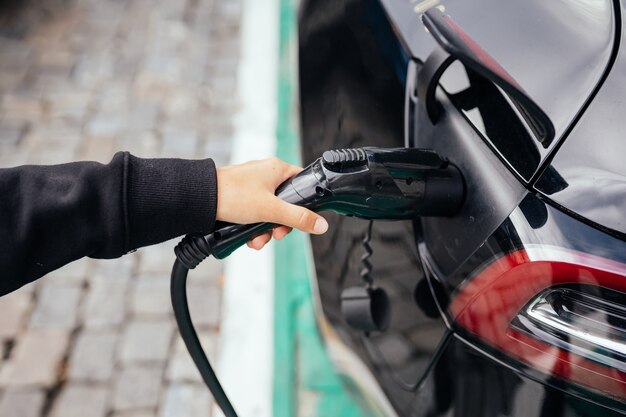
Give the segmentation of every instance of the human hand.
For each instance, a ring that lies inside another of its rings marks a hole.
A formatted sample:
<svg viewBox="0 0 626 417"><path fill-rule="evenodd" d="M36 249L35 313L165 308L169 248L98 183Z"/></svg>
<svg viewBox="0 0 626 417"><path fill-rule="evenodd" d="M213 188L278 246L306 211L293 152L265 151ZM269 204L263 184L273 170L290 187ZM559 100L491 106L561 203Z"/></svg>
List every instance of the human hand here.
<svg viewBox="0 0 626 417"><path fill-rule="evenodd" d="M328 224L323 217L303 207L288 203L275 196L275 190L283 182L300 172L302 168L288 164L276 158L271 158L263 160L252 161L237 165L217 168L218 192L217 220L233 223L245 224L261 222L268 222L281 225L271 231L258 236L248 242L248 246L259 251L272 238L279 240L283 238L294 228L311 234L324 234L328 228Z"/></svg>

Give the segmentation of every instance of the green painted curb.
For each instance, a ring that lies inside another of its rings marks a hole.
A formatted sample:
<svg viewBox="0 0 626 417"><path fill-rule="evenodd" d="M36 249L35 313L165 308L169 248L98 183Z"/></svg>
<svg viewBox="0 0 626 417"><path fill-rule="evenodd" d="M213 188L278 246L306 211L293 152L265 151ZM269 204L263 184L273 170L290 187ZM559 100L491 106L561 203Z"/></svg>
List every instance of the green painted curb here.
<svg viewBox="0 0 626 417"><path fill-rule="evenodd" d="M308 250L308 236L294 231L282 241L277 243L275 253L275 291L273 415L277 417L291 417L299 415L310 417L359 417L363 416L356 404L348 394L333 367L322 342L316 324L309 271L312 265ZM277 157L293 164L301 164L299 145L297 105L296 99L297 27L296 15L297 0L280 0L280 30L278 94Z"/></svg>

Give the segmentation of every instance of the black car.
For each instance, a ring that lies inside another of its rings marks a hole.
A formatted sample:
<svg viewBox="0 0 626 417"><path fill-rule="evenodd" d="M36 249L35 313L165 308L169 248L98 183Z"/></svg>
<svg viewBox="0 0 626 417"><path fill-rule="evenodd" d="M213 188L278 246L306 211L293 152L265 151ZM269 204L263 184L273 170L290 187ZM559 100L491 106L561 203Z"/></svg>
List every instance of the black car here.
<svg viewBox="0 0 626 417"><path fill-rule="evenodd" d="M299 16L299 64L303 160L309 164L326 149L366 147L416 147L434 150L462 172L467 192L461 211L450 217L428 217L406 222L374 222L369 244L366 221L330 215L330 233L312 240L323 333L342 373L360 399L383 414L406 416L606 416L626 414L626 58L622 20L626 4L617 0L531 0L516 2L497 0L302 0ZM386 331L363 332L350 327L341 311L343 289L362 285L363 254L375 286L385 290L391 301L392 319Z"/></svg>

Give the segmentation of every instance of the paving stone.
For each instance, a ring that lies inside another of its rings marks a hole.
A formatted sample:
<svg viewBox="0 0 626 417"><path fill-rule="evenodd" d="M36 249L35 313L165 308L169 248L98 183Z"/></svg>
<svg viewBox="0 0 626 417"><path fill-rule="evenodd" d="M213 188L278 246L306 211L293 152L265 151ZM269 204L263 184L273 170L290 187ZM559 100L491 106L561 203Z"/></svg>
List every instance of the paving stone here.
<svg viewBox="0 0 626 417"><path fill-rule="evenodd" d="M134 287L131 300L132 310L136 316L155 316L166 317L172 315L172 310L170 298L170 279L169 275L141 275L138 279Z"/></svg>
<svg viewBox="0 0 626 417"><path fill-rule="evenodd" d="M127 255L117 259L108 259L92 260L93 264L93 276L96 277L108 280L112 280L124 282L127 282L135 266L136 258L132 255Z"/></svg>
<svg viewBox="0 0 626 417"><path fill-rule="evenodd" d="M202 65L191 64L184 67L182 71L186 86L200 86L204 81L206 77L206 68Z"/></svg>
<svg viewBox="0 0 626 417"><path fill-rule="evenodd" d="M111 78L113 73L113 66L112 57L105 54L95 55L88 54L79 58L73 72L73 80L80 86L88 88L93 87L98 83ZM92 43L95 43L99 40L91 38ZM109 37L105 37L100 41L105 41L109 39Z"/></svg>
<svg viewBox="0 0 626 417"><path fill-rule="evenodd" d="M197 30L197 27L192 27L192 33L191 35L182 46L181 54L184 59L189 65L200 69L205 72L208 61L215 58L210 56L210 51L207 47L206 36Z"/></svg>
<svg viewBox="0 0 626 417"><path fill-rule="evenodd" d="M28 24L28 31L35 36L26 38L29 42L39 49L43 42L54 45L58 44L64 37L69 29L68 26L72 20L67 18L69 13L63 13L64 9L60 7L68 4L63 0L48 0L44 3L42 2L36 3L39 7L31 7L28 11L31 15Z"/></svg>
<svg viewBox="0 0 626 417"><path fill-rule="evenodd" d="M122 132L125 127L125 115L120 113L115 113L111 114L102 114L98 115L87 124L85 130L86 134L92 137L115 137Z"/></svg>
<svg viewBox="0 0 626 417"><path fill-rule="evenodd" d="M193 16L191 17L190 26L192 28L194 35L203 37L206 39L212 39L213 41L206 44L207 49L210 49L211 44L216 44L217 38L212 38L212 30L211 25L207 25L206 22L211 20L212 14L210 10L203 8L197 7L195 12ZM214 60L217 55L212 55Z"/></svg>
<svg viewBox="0 0 626 417"><path fill-rule="evenodd" d="M191 114L195 115L198 109L198 100L196 94L191 91L178 91L167 100L164 106L165 115L171 118L178 115L186 115Z"/></svg>
<svg viewBox="0 0 626 417"><path fill-rule="evenodd" d="M27 73L25 69L20 71L4 72L0 72L0 91L11 91L17 86L21 85L23 83Z"/></svg>
<svg viewBox="0 0 626 417"><path fill-rule="evenodd" d="M158 403L161 383L162 369L154 367L133 367L123 369L118 376L116 382L113 393L112 404L114 410L122 410L137 409L151 407L156 407Z"/></svg>
<svg viewBox="0 0 626 417"><path fill-rule="evenodd" d="M166 378L168 381L181 382L188 382L203 383L200 374L192 360L182 339L177 334L174 350L167 367L166 372ZM199 332L199 337L204 350L210 361L215 362L217 358L217 340L218 334L214 332Z"/></svg>
<svg viewBox="0 0 626 417"><path fill-rule="evenodd" d="M128 123L127 121L128 130L132 132L151 130L155 128L160 109L158 104L153 102L143 102L135 105L128 114Z"/></svg>
<svg viewBox="0 0 626 417"><path fill-rule="evenodd" d="M96 161L105 164L110 162L114 155L118 151L117 142L117 138L114 136L104 136L102 137L90 137L86 142L81 151L78 155L80 159L85 160Z"/></svg>
<svg viewBox="0 0 626 417"><path fill-rule="evenodd" d="M232 22L239 22L240 17L242 12L242 2L218 2L216 5L218 9L218 12L221 18L225 18Z"/></svg>
<svg viewBox="0 0 626 417"><path fill-rule="evenodd" d="M86 278L90 267L90 262L93 262L88 258L82 258L66 265L58 269L47 274L44 278L43 282L47 285L73 285L77 286L82 285Z"/></svg>
<svg viewBox="0 0 626 417"><path fill-rule="evenodd" d="M163 153L165 157L193 157L198 145L198 136L195 131L173 128L166 128L163 133Z"/></svg>
<svg viewBox="0 0 626 417"><path fill-rule="evenodd" d="M17 146L23 138L27 128L27 124L23 122L21 123L17 123L12 126L4 124L0 125L0 147L11 146Z"/></svg>
<svg viewBox="0 0 626 417"><path fill-rule="evenodd" d="M182 74L182 65L176 57L163 55L166 48L160 45L158 55L148 56L145 61L144 66L140 71L136 79L133 91L140 99L144 99L163 100L178 90L183 79Z"/></svg>
<svg viewBox="0 0 626 417"><path fill-rule="evenodd" d="M211 284L207 285L188 285L187 293L190 311L196 326L201 327L214 326L218 325L220 319L221 303L221 298L222 288Z"/></svg>
<svg viewBox="0 0 626 417"><path fill-rule="evenodd" d="M117 52L115 61L113 63L113 76L115 79L122 78L127 78L127 74L135 74L143 61L141 55L137 53L137 49L132 49L132 45L129 45L125 48L123 47Z"/></svg>
<svg viewBox="0 0 626 417"><path fill-rule="evenodd" d="M232 73L221 76L216 76L210 77L209 81L209 85L212 91L217 95L221 97L227 95L234 95L236 91L236 80L237 82L236 74Z"/></svg>
<svg viewBox="0 0 626 417"><path fill-rule="evenodd" d="M220 94L217 92L213 92L214 96L219 98L213 101L212 105L212 110L221 113L235 113L239 106L239 97L235 94ZM222 121L230 122L230 118L226 118ZM217 75L223 77L223 73L222 75Z"/></svg>
<svg viewBox="0 0 626 417"><path fill-rule="evenodd" d="M43 408L45 397L45 392L42 390L31 389L17 390L12 389L5 392L0 398L0 416L13 417L39 417Z"/></svg>
<svg viewBox="0 0 626 417"><path fill-rule="evenodd" d="M28 152L24 149L19 149L16 151L10 151L12 152L4 151L5 152L0 151L0 167L4 168L20 166L26 164L28 160Z"/></svg>
<svg viewBox="0 0 626 417"><path fill-rule="evenodd" d="M225 137L220 138L216 138L208 140L204 147L204 155L214 160L217 166L225 166L229 164L231 159L232 151L232 139Z"/></svg>
<svg viewBox="0 0 626 417"><path fill-rule="evenodd" d="M46 98L49 105L49 116L53 118L61 118L80 121L84 118L87 112L91 98L91 94L84 92L67 92L63 93L57 93L47 97Z"/></svg>
<svg viewBox="0 0 626 417"><path fill-rule="evenodd" d="M60 126L55 126L54 125L40 125L30 131L23 139L23 145L29 152L31 158L36 156L47 155L53 153L58 153L66 155L68 159L63 162L66 162L74 157L74 153L81 143L82 136L78 127Z"/></svg>
<svg viewBox="0 0 626 417"><path fill-rule="evenodd" d="M125 329L122 338L119 353L119 358L124 365L133 363L152 362L165 362L168 356L168 353L173 333L173 323L169 320L147 320L143 319L130 322Z"/></svg>
<svg viewBox="0 0 626 417"><path fill-rule="evenodd" d="M38 295L37 304L30 321L30 327L34 329L39 329L43 328L52 329L66 329L71 330L76 326L78 318L78 310L82 289L78 286L50 285L43 287Z"/></svg>
<svg viewBox="0 0 626 417"><path fill-rule="evenodd" d="M182 2L174 2L168 1L166 2L161 2L162 7L160 9L160 13L165 17L175 22L178 20L183 18L183 14L185 10L186 3L181 1Z"/></svg>
<svg viewBox="0 0 626 417"><path fill-rule="evenodd" d="M57 73L65 75L69 73L75 62L76 57L70 50L64 49L49 49L39 52L37 58L38 64L44 71Z"/></svg>
<svg viewBox="0 0 626 417"><path fill-rule="evenodd" d="M102 382L107 381L111 378L115 364L114 360L117 337L117 332L113 331L96 332L88 331L80 333L70 359L69 366L69 379L73 381L93 381Z"/></svg>
<svg viewBox="0 0 626 417"><path fill-rule="evenodd" d="M50 417L104 417L107 409L107 390L105 387L85 386L72 385L64 386L59 396L54 403Z"/></svg>
<svg viewBox="0 0 626 417"><path fill-rule="evenodd" d="M212 90L209 85L203 84L195 89L197 98L202 109L205 110L210 108L215 104L214 102L216 99ZM210 113L207 111L202 119L198 120L198 124L201 124L205 117L209 116Z"/></svg>
<svg viewBox="0 0 626 417"><path fill-rule="evenodd" d="M224 261L210 257L199 264L188 277L188 285L212 285L221 286L224 272Z"/></svg>
<svg viewBox="0 0 626 417"><path fill-rule="evenodd" d="M86 328L92 329L118 327L124 320L127 309L125 301L128 280L111 279L106 277L97 277L89 281L90 285L85 302L84 314L83 321Z"/></svg>
<svg viewBox="0 0 626 417"><path fill-rule="evenodd" d="M172 131L176 131L185 133L189 131L188 135L195 136L195 146L191 146L191 151L184 150L180 151L176 149L176 145L168 151L175 152L182 157L192 158L196 151L197 145L200 140L200 129L198 129L198 119L203 117L204 110L199 110L192 113L184 113L172 115L167 117L165 122L166 128L161 130L169 129Z"/></svg>
<svg viewBox="0 0 626 417"><path fill-rule="evenodd" d="M23 138L24 146L28 151L30 159L50 160L52 155L56 154L61 155L66 158L63 162L70 162L75 158L74 153L78 147L80 140L80 136L78 131L64 130L62 135L56 136L59 132L55 129L51 129L44 131L38 128L36 132L30 132Z"/></svg>
<svg viewBox="0 0 626 417"><path fill-rule="evenodd" d="M17 334L19 330L23 327L26 315L29 310L32 297L27 291L19 291L19 290L0 298L0 341L14 338Z"/></svg>
<svg viewBox="0 0 626 417"><path fill-rule="evenodd" d="M64 75L56 74L52 74L45 72L40 72L33 75L33 77L30 81L28 90L41 96L44 96L49 94L62 93L75 90L76 86Z"/></svg>
<svg viewBox="0 0 626 417"><path fill-rule="evenodd" d="M35 96L21 95L8 94L3 96L0 108L5 118L6 117L23 120L37 120L41 118L44 109L43 102L39 97Z"/></svg>
<svg viewBox="0 0 626 417"><path fill-rule="evenodd" d="M123 81L115 83L108 83L106 89L96 97L94 106L96 107L99 114L108 115L125 114L127 113L130 99L129 96L129 86Z"/></svg>
<svg viewBox="0 0 626 417"><path fill-rule="evenodd" d="M157 413L155 409L150 409L152 410L144 410L124 411L115 413L110 417L156 417Z"/></svg>
<svg viewBox="0 0 626 417"><path fill-rule="evenodd" d="M0 69L4 70L17 69L30 65L34 57L34 52L32 47L26 42L14 39L11 39L4 37L0 39Z"/></svg>
<svg viewBox="0 0 626 417"><path fill-rule="evenodd" d="M3 364L0 370L0 387L12 387L37 386L50 387L56 382L58 375L58 370L68 345L69 333L65 331L41 330L33 330L28 332L19 340L11 353L11 357Z"/></svg>
<svg viewBox="0 0 626 417"><path fill-rule="evenodd" d="M197 384L180 384L176 383L170 385L167 389L164 401L158 417L210 417L211 413L211 407L212 401L209 393L204 386Z"/></svg>
<svg viewBox="0 0 626 417"><path fill-rule="evenodd" d="M25 163L39 165L52 165L66 163L72 160L74 156L74 151L69 149L63 148L57 148L43 151L35 152L30 152Z"/></svg>
<svg viewBox="0 0 626 417"><path fill-rule="evenodd" d="M160 145L160 140L154 131L150 131L134 132L129 130L126 134L121 137L119 141L119 149L122 150L128 151L136 156L146 158L156 158L161 156Z"/></svg>
<svg viewBox="0 0 626 417"><path fill-rule="evenodd" d="M208 138L212 141L222 142L215 145L220 146L225 149L229 147L223 143L231 139L233 134L233 127L231 122L227 119L220 117L210 116L212 117L207 117L204 121L205 128Z"/></svg>
<svg viewBox="0 0 626 417"><path fill-rule="evenodd" d="M141 258L138 272L141 274L152 273L170 273L172 266L175 259L174 248L181 238L176 238L169 241L153 246L140 249L138 252Z"/></svg>

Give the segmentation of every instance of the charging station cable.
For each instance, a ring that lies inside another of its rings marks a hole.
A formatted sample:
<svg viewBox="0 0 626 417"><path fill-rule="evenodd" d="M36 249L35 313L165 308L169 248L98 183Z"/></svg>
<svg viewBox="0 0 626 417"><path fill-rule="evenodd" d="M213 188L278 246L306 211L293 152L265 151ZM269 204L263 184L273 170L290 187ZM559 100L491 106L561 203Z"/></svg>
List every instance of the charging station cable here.
<svg viewBox="0 0 626 417"><path fill-rule="evenodd" d="M182 338L201 376L213 395L215 400L226 417L237 417L237 414L222 387L203 349L192 322L188 303L186 286L189 269L193 269L203 260L210 255L210 250L203 236L187 236L176 246L175 251L177 257L172 270L170 291L175 318Z"/></svg>

